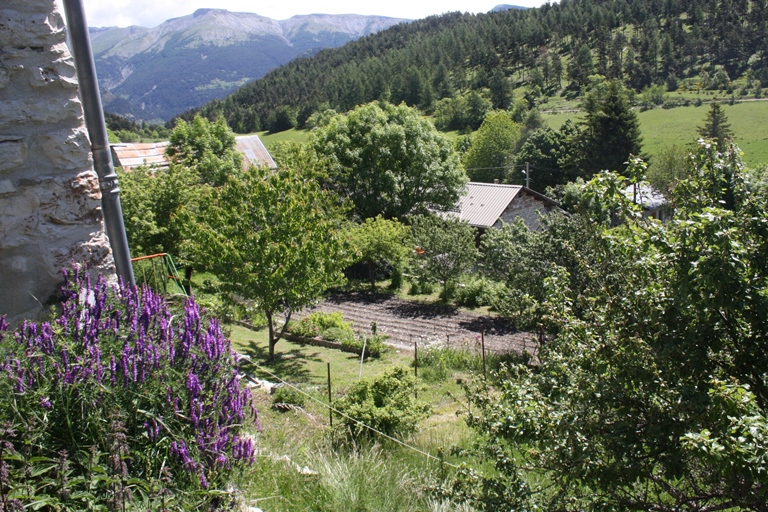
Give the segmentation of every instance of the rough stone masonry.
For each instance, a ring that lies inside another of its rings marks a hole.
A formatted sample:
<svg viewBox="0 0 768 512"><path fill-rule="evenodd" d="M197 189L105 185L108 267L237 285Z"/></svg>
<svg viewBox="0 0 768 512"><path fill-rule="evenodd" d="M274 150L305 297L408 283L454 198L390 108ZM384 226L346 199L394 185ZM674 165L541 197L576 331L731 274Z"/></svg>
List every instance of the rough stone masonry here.
<svg viewBox="0 0 768 512"><path fill-rule="evenodd" d="M25 318L38 318L44 313L44 304L57 294L62 278L61 269L73 262L86 263L92 271L114 274L114 264L102 221L101 198L97 176L93 168L74 64L67 46L64 18L53 0L1 0L0 5L0 316L5 315L12 322Z"/></svg>

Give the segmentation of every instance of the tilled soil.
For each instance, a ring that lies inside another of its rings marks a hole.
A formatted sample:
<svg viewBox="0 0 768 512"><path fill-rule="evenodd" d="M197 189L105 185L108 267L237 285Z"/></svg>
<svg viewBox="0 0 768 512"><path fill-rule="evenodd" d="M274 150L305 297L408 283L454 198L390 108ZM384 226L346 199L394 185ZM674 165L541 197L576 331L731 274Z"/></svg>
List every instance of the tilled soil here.
<svg viewBox="0 0 768 512"><path fill-rule="evenodd" d="M499 353L534 353L535 346L530 333L517 330L506 320L498 317L475 315L460 311L454 307L438 304L428 304L403 300L390 295L359 292L334 294L314 308L305 312L302 316L312 311L341 312L345 320L352 321L354 330L366 333L371 333L371 324L375 321L378 332L389 335L388 344L403 349L412 349L415 342L420 347L443 345L480 350L482 335L486 350Z"/></svg>

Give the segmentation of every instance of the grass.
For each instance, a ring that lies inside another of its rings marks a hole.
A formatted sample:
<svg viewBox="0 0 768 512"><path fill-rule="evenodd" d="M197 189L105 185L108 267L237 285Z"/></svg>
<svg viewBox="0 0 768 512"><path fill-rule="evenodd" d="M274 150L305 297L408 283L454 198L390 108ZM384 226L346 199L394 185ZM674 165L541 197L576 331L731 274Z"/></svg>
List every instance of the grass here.
<svg viewBox="0 0 768 512"><path fill-rule="evenodd" d="M257 389L254 394L262 429L257 438L260 454L254 467L240 475L236 482L249 504L274 512L308 510L380 510L409 512L437 510L456 510L448 504L435 502L425 490L440 464L433 459L384 439L353 446L336 443L328 426L328 411L322 404L309 400L303 408L280 412L271 409L271 395ZM334 397L343 393L359 378L359 357L331 349L304 345L285 340L278 341L275 361L266 363L267 333L233 326L230 337L235 350L250 355L258 365L294 384L323 403L327 401L327 363L331 364ZM422 422L421 429L405 441L428 454L449 453L452 447L467 448L476 436L455 413L464 408L455 397L463 393L456 379L468 378L465 372L453 372L450 376L421 389L418 396L432 405L432 415ZM374 377L395 365L410 366L412 353L390 350L376 360L367 360L363 366L363 377ZM244 370L274 382L274 378L246 364Z"/></svg>
<svg viewBox="0 0 768 512"><path fill-rule="evenodd" d="M700 106L679 107L668 109L656 108L638 113L643 141L644 152L650 159L665 147L672 145L686 145L694 143L698 136L697 127L703 124L708 108L708 102ZM723 108L734 131L736 142L744 153L744 160L747 165L753 167L768 164L768 134L764 129L765 120L768 119L768 101L744 101L730 105L724 99ZM274 134L259 132L259 136L268 150L277 142L289 140L301 143L306 142L309 136L309 131L294 129ZM568 118L578 123L584 116L582 112L544 112L543 117L548 126L558 130ZM553 97L539 107L543 110L579 108L577 102L557 97ZM680 95L692 99L700 97L705 101L712 101L719 97L715 94L697 96L694 92ZM458 137L458 131L445 133L452 141ZM668 94L671 99L677 95Z"/></svg>
<svg viewBox="0 0 768 512"><path fill-rule="evenodd" d="M267 131L259 132L257 134L268 150L271 150L273 145L280 142L287 141L294 141L298 143L302 143L306 142L309 136L310 132L305 130L290 129L292 130L289 130L272 134Z"/></svg>
<svg viewBox="0 0 768 512"><path fill-rule="evenodd" d="M700 106L677 107L670 109L655 108L638 114L643 142L643 152L651 158L667 146L674 145L684 146L694 143L698 137L698 127L704 124L704 119L710 107L705 103ZM768 134L763 127L768 117L768 101L745 101L731 105L723 102L722 107L730 123L735 136L735 141L744 153L744 162L751 167L768 164ZM578 122L584 118L583 112L569 113L544 114L544 119L551 128L558 129L569 119Z"/></svg>
<svg viewBox="0 0 768 512"><path fill-rule="evenodd" d="M257 364L264 367L289 382L309 387L321 387L327 390L327 364L331 365L333 389L345 389L358 380L360 369L360 359L358 355L327 348L304 344L281 339L275 347L275 360L267 364L268 346L266 329L254 331L238 326L233 326L231 333L233 349L240 353L248 356ZM363 364L363 377L375 377L394 365L409 365L413 355L393 350L384 353L381 358L367 358ZM249 367L246 363L245 370L271 381L275 380L264 373L260 373L256 367Z"/></svg>

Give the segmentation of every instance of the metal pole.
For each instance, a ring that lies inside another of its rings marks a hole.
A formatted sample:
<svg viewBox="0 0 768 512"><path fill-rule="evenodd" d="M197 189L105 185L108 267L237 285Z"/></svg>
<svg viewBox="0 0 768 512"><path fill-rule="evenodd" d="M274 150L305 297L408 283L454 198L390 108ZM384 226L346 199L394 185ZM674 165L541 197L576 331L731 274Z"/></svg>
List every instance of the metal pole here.
<svg viewBox="0 0 768 512"><path fill-rule="evenodd" d="M414 375L417 380L418 378L418 348L417 343L414 343ZM415 385L415 398L418 399L418 380Z"/></svg>
<svg viewBox="0 0 768 512"><path fill-rule="evenodd" d="M331 378L330 361L327 364L327 371L328 389L329 411L329 419L330 427L333 427L333 416L332 399L331 382Z"/></svg>
<svg viewBox="0 0 768 512"><path fill-rule="evenodd" d="M135 286L135 281L119 196L118 178L113 166L95 68L84 8L81 0L63 0L68 29L78 78L86 125L89 135L95 170L98 176L102 197L102 208L105 226L114 258L117 274L126 285Z"/></svg>
<svg viewBox="0 0 768 512"><path fill-rule="evenodd" d="M485 347L484 330L485 329L481 330L481 345L482 361L484 378L487 378L487 373L486 358Z"/></svg>
<svg viewBox="0 0 768 512"><path fill-rule="evenodd" d="M526 162L526 172L525 170L526 176L526 188L530 188L529 183L529 173L530 171L529 166L529 162Z"/></svg>

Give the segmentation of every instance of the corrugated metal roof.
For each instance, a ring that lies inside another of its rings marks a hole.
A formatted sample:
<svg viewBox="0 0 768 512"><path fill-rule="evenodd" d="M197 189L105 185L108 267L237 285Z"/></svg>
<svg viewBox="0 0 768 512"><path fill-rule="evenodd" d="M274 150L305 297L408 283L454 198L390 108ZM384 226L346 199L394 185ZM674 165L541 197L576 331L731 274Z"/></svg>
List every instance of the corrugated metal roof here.
<svg viewBox="0 0 768 512"><path fill-rule="evenodd" d="M122 167L126 172L133 168L144 165L148 166L153 165L163 168L169 165L168 161L165 155L165 149L171 144L167 141L155 143L123 143L111 145L112 155L114 165Z"/></svg>
<svg viewBox="0 0 768 512"><path fill-rule="evenodd" d="M144 165L153 165L164 168L169 166L169 162L165 155L166 148L171 144L167 141L155 143L120 143L111 145L113 161L115 166L119 166L128 172L132 168ZM244 166L266 166L273 169L278 167L257 135L236 136L236 148L244 157Z"/></svg>
<svg viewBox="0 0 768 512"><path fill-rule="evenodd" d="M272 169L277 168L276 164L258 136L256 135L250 135L246 136L240 136L236 137L236 144L237 150L243 154L247 164L258 166L265 166Z"/></svg>
<svg viewBox="0 0 768 512"><path fill-rule="evenodd" d="M473 182L469 182L464 193L459 200L457 206L451 213L475 227L486 228L492 227L519 192L524 187L517 185L508 185Z"/></svg>

